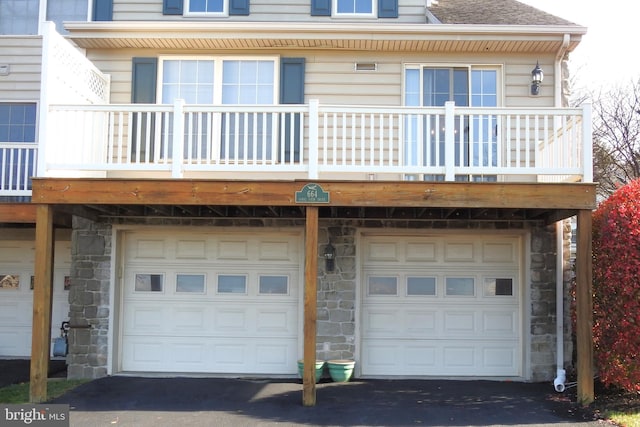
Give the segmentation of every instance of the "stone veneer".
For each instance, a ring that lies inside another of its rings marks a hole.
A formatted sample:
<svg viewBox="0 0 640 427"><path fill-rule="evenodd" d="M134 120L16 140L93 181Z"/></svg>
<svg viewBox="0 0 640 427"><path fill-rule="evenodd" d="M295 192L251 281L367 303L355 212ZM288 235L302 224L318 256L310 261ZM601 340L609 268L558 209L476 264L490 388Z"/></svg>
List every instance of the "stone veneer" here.
<svg viewBox="0 0 640 427"><path fill-rule="evenodd" d="M73 222L72 243L71 284L69 294L70 312L70 324L73 328L69 331L68 375L69 379L84 378L99 378L107 375L108 345L108 334L110 306L111 242L111 224L97 223L74 216Z"/></svg>
<svg viewBox="0 0 640 427"><path fill-rule="evenodd" d="M320 220L319 255L330 240L336 251L335 271L327 272L321 255L318 264L318 293L317 354L319 359L353 359L356 353L355 331L356 327L355 307L357 303L356 240L357 231L364 228L441 229L462 232L466 229L525 229L524 223L448 222L381 221L369 220ZM97 378L107 375L108 343L108 319L110 311L111 225L74 218L72 241L72 263L70 299L70 321L75 326L69 333L68 378ZM530 253L530 272L526 277L530 291L530 306L526 314L530 319L530 364L532 381L547 381L555 378L556 366L555 331L556 326L555 297L556 246L555 226L542 227L532 226L531 230ZM146 224L163 225L175 224L184 225L280 227L304 225L299 221L281 221L272 219L230 220L159 221L155 219ZM565 228L565 300L570 279L569 258L569 246L570 228L567 221ZM571 361L571 340L568 304L565 304L565 360Z"/></svg>

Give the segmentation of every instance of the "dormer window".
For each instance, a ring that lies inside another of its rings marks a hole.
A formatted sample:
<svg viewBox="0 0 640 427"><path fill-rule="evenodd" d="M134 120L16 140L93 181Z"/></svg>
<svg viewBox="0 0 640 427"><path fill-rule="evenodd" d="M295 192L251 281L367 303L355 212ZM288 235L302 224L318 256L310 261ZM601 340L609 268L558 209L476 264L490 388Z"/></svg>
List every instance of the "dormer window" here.
<svg viewBox="0 0 640 427"><path fill-rule="evenodd" d="M334 3L333 8L335 17L349 17L353 16L360 17L375 17L377 12L376 9L377 1L369 0L333 0Z"/></svg>
<svg viewBox="0 0 640 427"><path fill-rule="evenodd" d="M228 2L225 0L185 0L185 16L200 16L204 15L209 16L228 16Z"/></svg>

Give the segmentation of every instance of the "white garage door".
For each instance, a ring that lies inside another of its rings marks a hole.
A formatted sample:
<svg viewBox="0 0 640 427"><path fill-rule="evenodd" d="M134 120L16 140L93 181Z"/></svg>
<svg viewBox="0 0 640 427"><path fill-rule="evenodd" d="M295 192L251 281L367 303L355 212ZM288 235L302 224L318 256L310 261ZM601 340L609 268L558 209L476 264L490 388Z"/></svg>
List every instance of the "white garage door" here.
<svg viewBox="0 0 640 427"><path fill-rule="evenodd" d="M35 252L35 244L32 239L25 240L0 240L0 357L29 357L31 353L31 340L33 309L33 291L32 286L34 274ZM54 260L55 264L53 281L52 310L52 338L59 337L61 322L68 319L69 313L68 291L70 268L70 242L66 241L56 241Z"/></svg>
<svg viewBox="0 0 640 427"><path fill-rule="evenodd" d="M522 367L519 268L520 241L519 237L483 236L366 236L362 237L364 249L362 307L362 376L520 376Z"/></svg>
<svg viewBox="0 0 640 427"><path fill-rule="evenodd" d="M122 371L257 374L295 374L297 367L299 324L299 296L301 234L297 232L235 232L227 234L202 232L129 232L125 234L125 258L121 347L121 367Z"/></svg>

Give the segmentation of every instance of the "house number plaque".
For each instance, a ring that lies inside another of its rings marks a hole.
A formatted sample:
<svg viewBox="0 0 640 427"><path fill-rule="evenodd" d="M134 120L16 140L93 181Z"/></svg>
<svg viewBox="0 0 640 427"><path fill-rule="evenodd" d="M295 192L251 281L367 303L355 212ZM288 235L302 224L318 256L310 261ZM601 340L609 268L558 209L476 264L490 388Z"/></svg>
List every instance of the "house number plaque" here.
<svg viewBox="0 0 640 427"><path fill-rule="evenodd" d="M295 196L295 203L329 203L330 197L329 193L323 190L319 184L309 183L304 186L300 191L296 191Z"/></svg>

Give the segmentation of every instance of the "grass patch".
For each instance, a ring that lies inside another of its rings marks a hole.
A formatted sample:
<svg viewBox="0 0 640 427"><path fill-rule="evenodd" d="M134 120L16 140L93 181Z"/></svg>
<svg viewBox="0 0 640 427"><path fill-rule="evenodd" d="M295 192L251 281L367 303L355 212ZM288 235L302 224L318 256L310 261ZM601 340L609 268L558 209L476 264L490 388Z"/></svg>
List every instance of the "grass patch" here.
<svg viewBox="0 0 640 427"><path fill-rule="evenodd" d="M23 382L25 383L14 384L0 389L0 403L13 404L20 404L29 403L29 382ZM47 386L47 396L49 400L57 397L88 381L86 380L48 379Z"/></svg>
<svg viewBox="0 0 640 427"><path fill-rule="evenodd" d="M626 427L640 427L640 413L625 413L611 412L606 414L606 418L614 422L618 425Z"/></svg>

